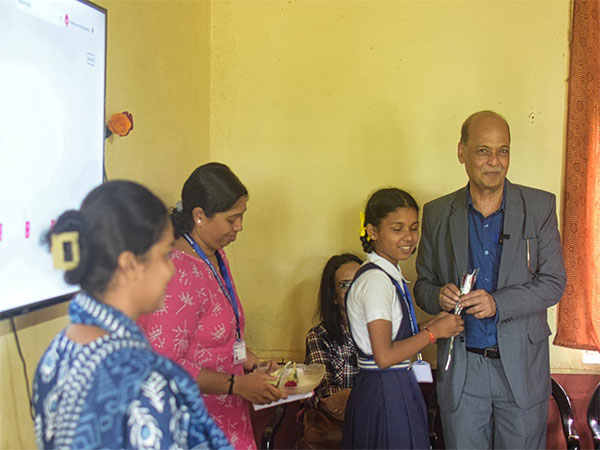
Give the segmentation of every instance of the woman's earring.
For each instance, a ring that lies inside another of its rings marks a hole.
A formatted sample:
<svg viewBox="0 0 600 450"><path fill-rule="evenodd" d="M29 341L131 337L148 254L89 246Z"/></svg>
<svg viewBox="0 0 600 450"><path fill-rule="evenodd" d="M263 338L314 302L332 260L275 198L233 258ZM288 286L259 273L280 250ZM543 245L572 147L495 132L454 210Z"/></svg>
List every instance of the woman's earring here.
<svg viewBox="0 0 600 450"><path fill-rule="evenodd" d="M199 225L201 223L201 219L198 219L197 222Z"/></svg>

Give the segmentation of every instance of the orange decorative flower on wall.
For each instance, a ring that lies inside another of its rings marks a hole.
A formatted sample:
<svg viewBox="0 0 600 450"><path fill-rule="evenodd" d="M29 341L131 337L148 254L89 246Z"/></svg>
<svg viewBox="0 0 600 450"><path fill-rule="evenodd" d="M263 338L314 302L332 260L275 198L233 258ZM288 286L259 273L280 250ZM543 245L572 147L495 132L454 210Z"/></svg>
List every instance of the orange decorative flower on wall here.
<svg viewBox="0 0 600 450"><path fill-rule="evenodd" d="M133 118L132 114L127 111L123 111L125 112L112 114L107 124L106 131L106 139L113 134L120 136L126 136L130 133L133 128Z"/></svg>

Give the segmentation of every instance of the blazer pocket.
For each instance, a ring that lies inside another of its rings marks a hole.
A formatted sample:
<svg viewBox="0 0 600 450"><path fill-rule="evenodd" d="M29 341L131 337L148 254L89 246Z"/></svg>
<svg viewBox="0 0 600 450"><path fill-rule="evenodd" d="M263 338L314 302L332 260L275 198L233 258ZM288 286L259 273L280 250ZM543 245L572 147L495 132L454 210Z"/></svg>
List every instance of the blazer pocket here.
<svg viewBox="0 0 600 450"><path fill-rule="evenodd" d="M540 326L538 325L531 327L531 325L528 329L528 336L531 343L535 344L540 342L547 338L551 335L551 331L549 326L547 322Z"/></svg>

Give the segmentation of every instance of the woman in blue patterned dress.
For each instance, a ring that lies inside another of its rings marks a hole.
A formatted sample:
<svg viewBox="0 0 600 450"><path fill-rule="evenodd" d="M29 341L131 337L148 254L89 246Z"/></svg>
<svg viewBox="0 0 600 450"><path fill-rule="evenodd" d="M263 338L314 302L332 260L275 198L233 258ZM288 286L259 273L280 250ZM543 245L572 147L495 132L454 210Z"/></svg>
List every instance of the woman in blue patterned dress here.
<svg viewBox="0 0 600 450"><path fill-rule="evenodd" d="M194 448L231 448L223 433L208 415L196 383L176 364L153 352L147 340L135 322L140 314L152 312L161 306L166 285L173 273L170 253L174 243L173 230L164 204L146 188L132 182L116 181L104 184L89 193L78 211L70 210L61 215L47 236L56 266L65 269L65 279L69 284L80 285L82 289L74 298L69 307L70 325L56 336L43 356L36 371L34 385L35 431L39 448L137 448L141 449Z"/></svg>

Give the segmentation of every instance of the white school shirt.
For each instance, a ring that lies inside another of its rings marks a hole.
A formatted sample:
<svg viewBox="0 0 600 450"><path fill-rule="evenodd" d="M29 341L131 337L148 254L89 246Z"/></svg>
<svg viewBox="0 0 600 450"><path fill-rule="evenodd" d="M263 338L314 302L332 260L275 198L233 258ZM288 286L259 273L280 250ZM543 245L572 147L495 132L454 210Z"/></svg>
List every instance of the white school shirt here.
<svg viewBox="0 0 600 450"><path fill-rule="evenodd" d="M367 260L364 264L370 262L374 263L386 272L376 269L369 270L362 274L352 285L347 296L347 312L353 338L361 351L368 355L373 354L368 332L367 324L372 321L382 319L392 322L391 333L391 339L394 340L398 331L403 315L399 297L395 287L386 273L390 275L399 283L402 289L404 278L399 266L395 266L390 262L376 253L372 252L367 255Z"/></svg>

